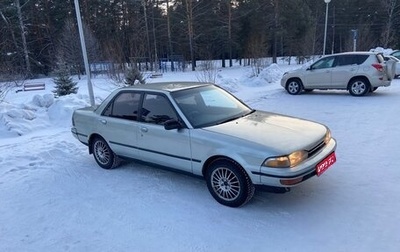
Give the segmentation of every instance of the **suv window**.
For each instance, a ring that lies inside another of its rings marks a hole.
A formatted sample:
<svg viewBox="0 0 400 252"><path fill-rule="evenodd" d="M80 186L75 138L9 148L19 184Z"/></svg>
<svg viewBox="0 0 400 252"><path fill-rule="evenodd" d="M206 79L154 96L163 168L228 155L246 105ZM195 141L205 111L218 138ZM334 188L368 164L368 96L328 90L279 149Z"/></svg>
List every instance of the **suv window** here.
<svg viewBox="0 0 400 252"><path fill-rule="evenodd" d="M361 65L362 64L368 59L369 55L354 55L353 62L353 64Z"/></svg>
<svg viewBox="0 0 400 252"><path fill-rule="evenodd" d="M166 97L162 95L152 94L146 94L144 98L141 113L141 117L142 121L149 123L158 124L164 124L168 120L173 119L177 120L178 118L176 113L174 109L169 101Z"/></svg>
<svg viewBox="0 0 400 252"><path fill-rule="evenodd" d="M337 56L336 63L335 61L335 66L339 66L356 65L360 65L365 62L369 55L359 55L354 54L350 55L343 55Z"/></svg>
<svg viewBox="0 0 400 252"><path fill-rule="evenodd" d="M321 59L312 65L312 69L318 69L331 68L333 66L334 60L336 58L332 57L328 57Z"/></svg>
<svg viewBox="0 0 400 252"><path fill-rule="evenodd" d="M138 110L141 95L140 93L128 92L124 92L117 95L117 96L110 104L106 109L103 114L105 116L115 117L125 119L133 120L137 120Z"/></svg>

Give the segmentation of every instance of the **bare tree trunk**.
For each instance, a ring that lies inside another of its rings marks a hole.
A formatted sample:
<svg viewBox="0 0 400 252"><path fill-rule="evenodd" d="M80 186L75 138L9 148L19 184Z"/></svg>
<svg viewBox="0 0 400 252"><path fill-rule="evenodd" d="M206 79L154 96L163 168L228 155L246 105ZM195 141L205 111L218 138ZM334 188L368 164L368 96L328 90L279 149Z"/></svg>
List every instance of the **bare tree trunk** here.
<svg viewBox="0 0 400 252"><path fill-rule="evenodd" d="M158 63L158 58L157 45L156 34L155 25L154 10L154 6L152 6L152 26L153 32L154 50L154 57L155 71L158 72L160 68L159 64ZM158 10L158 0L156 2L156 7Z"/></svg>
<svg viewBox="0 0 400 252"><path fill-rule="evenodd" d="M273 48L272 53L273 63L277 63L277 33L279 22L278 24L279 12L279 6L278 8L279 1L274 1L274 22L273 39Z"/></svg>
<svg viewBox="0 0 400 252"><path fill-rule="evenodd" d="M3 12L0 9L0 15L5 22L7 27L10 31L13 42L15 49L15 51L18 51L18 46L14 31L13 30L11 27L11 26L8 19L4 16Z"/></svg>
<svg viewBox="0 0 400 252"><path fill-rule="evenodd" d="M31 67L29 57L29 53L28 49L27 44L25 33L25 26L23 20L20 2L19 0L14 0L15 5L16 5L19 23L19 24L21 31L21 35L23 47L24 56L25 60L26 68L27 75L30 76L31 74Z"/></svg>
<svg viewBox="0 0 400 252"><path fill-rule="evenodd" d="M387 47L391 41L393 36L392 34L393 18L394 18L396 14L394 13L396 6L396 4L397 0L383 0L383 5L388 15L387 19L386 28L385 30L384 28L383 35L384 38L383 45L386 49Z"/></svg>
<svg viewBox="0 0 400 252"><path fill-rule="evenodd" d="M142 1L144 11L145 25L146 31L147 45L148 49L147 49L150 62L150 70L153 71L153 62L151 52L151 46L149 32L148 22L147 15L147 11L146 4L145 0Z"/></svg>
<svg viewBox="0 0 400 252"><path fill-rule="evenodd" d="M174 53L173 52L172 40L171 29L170 15L169 4L169 0L166 0L167 12L167 24L168 42L169 47L171 62L171 71L174 71L174 59L172 57Z"/></svg>
<svg viewBox="0 0 400 252"><path fill-rule="evenodd" d="M193 11L192 0L186 0L186 9L187 19L188 31L190 52L192 67L192 71L195 71L196 65L195 59L194 56L194 50L193 41L194 37L193 24Z"/></svg>
<svg viewBox="0 0 400 252"><path fill-rule="evenodd" d="M233 55L232 57L232 11L231 0L228 0L228 41L229 59L229 66L231 67L233 66L232 59Z"/></svg>

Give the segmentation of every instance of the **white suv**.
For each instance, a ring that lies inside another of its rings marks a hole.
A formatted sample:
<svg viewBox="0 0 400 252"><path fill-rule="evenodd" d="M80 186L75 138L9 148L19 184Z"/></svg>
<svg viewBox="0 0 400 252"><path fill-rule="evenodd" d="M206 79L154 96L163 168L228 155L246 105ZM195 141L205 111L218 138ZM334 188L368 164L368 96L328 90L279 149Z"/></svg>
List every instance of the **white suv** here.
<svg viewBox="0 0 400 252"><path fill-rule="evenodd" d="M334 54L323 57L307 68L303 68L284 73L280 84L286 89L289 94L296 95L303 91L309 92L315 89L337 89L348 90L351 95L356 96L361 96L374 91L379 87L385 86L386 87L390 85L395 73L395 63L390 61L385 62L383 55L378 53L370 52L348 52L344 53Z"/></svg>

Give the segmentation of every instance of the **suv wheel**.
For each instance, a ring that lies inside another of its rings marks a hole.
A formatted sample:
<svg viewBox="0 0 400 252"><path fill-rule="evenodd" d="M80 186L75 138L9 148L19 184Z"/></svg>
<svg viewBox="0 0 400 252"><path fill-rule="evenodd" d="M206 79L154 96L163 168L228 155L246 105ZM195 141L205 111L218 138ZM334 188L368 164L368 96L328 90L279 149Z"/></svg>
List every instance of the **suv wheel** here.
<svg viewBox="0 0 400 252"><path fill-rule="evenodd" d="M302 90L303 89L301 81L297 79L292 79L287 82L286 87L287 92L292 95L296 95L300 93Z"/></svg>
<svg viewBox="0 0 400 252"><path fill-rule="evenodd" d="M362 78L356 78L349 83L349 93L353 96L362 96L369 92L370 88L370 84L369 83L366 79Z"/></svg>

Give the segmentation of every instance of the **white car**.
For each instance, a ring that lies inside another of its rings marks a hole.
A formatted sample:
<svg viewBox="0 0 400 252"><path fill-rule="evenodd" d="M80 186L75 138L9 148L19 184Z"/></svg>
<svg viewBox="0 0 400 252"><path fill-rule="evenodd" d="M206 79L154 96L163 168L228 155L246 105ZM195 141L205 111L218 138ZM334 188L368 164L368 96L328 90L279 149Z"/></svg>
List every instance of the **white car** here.
<svg viewBox="0 0 400 252"><path fill-rule="evenodd" d="M80 141L86 145L100 167L107 169L115 168L121 159L133 159L152 163L205 178L210 193L219 203L232 207L237 207L244 204L252 198L256 186L269 186L285 188L297 185L314 176L319 176L329 168L336 160L335 152L336 142L327 127L321 124L302 119L252 109L229 93L215 85L204 83L174 83L156 83L123 88L116 90L96 108L91 107L75 110L72 119L73 123L72 134Z"/></svg>
<svg viewBox="0 0 400 252"><path fill-rule="evenodd" d="M391 81L394 77L395 65L393 61L386 62L382 54L371 52L349 52L345 53L333 54L321 58L307 68L303 68L284 73L280 84L286 89L289 94L294 95L300 94L303 90L307 92L317 89L337 89L348 90L351 95L356 96L361 96L374 91L379 87L385 87L390 86Z"/></svg>
<svg viewBox="0 0 400 252"><path fill-rule="evenodd" d="M396 65L395 76L394 78L399 78L400 76L400 59L399 59L396 57L391 55L389 56L385 56L385 60L388 61L392 60L392 61L396 62L395 65Z"/></svg>
<svg viewBox="0 0 400 252"><path fill-rule="evenodd" d="M400 59L400 50L395 50L397 51L392 52L390 55L395 57L399 59Z"/></svg>

